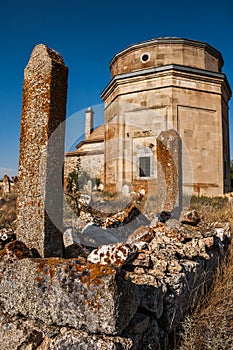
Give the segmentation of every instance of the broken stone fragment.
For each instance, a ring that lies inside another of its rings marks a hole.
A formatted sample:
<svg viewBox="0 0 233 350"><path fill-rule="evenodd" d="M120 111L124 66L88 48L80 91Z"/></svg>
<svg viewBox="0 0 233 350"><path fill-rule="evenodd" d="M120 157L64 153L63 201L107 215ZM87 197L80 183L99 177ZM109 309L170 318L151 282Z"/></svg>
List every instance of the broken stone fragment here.
<svg viewBox="0 0 233 350"><path fill-rule="evenodd" d="M200 239L199 242L199 247L202 248L203 246L207 248L207 249L211 249L214 245L214 237L205 237L207 238Z"/></svg>
<svg viewBox="0 0 233 350"><path fill-rule="evenodd" d="M63 241L65 248L75 243L80 244L81 246L81 241L80 236L77 231L73 228L68 228L64 231L63 236Z"/></svg>
<svg viewBox="0 0 233 350"><path fill-rule="evenodd" d="M138 297L140 301L140 308L146 309L144 313L147 314L146 310L153 313L156 319L160 318L163 312L163 299L166 292L167 288L164 282L159 280L153 275L149 273L138 274L134 272L128 272L128 275L135 286Z"/></svg>
<svg viewBox="0 0 233 350"><path fill-rule="evenodd" d="M108 229L104 229L101 227L95 224L87 224L84 228L82 232L83 243L87 246L91 247L95 247L95 248L101 245L103 245L115 243L119 242L118 238L114 235L112 234L112 230Z"/></svg>
<svg viewBox="0 0 233 350"><path fill-rule="evenodd" d="M174 259L170 261L168 265L168 269L167 267L169 273L174 274L179 274L182 270L182 265L181 267L177 260Z"/></svg>
<svg viewBox="0 0 233 350"><path fill-rule="evenodd" d="M140 226L143 225L148 225L149 221L140 211L134 204L131 204L124 210L112 216L107 218L103 226L107 228L108 227L117 227L121 225L125 225L133 221L137 221L137 227L135 227L135 229Z"/></svg>
<svg viewBox="0 0 233 350"><path fill-rule="evenodd" d="M32 320L25 318L23 318L19 315L13 317L5 313L2 308L0 311L0 350L35 350L50 350L49 344L51 343L50 337L52 338L59 334L59 328L54 326L49 326L42 323L36 320Z"/></svg>
<svg viewBox="0 0 233 350"><path fill-rule="evenodd" d="M155 234L154 230L150 227L146 226L140 226L140 227L136 229L133 233L129 235L126 242L129 243L134 243L142 241L143 242L149 242L154 238Z"/></svg>
<svg viewBox="0 0 233 350"><path fill-rule="evenodd" d="M76 258L80 256L85 257L87 257L90 252L91 251L80 242L83 242L81 235L79 235L77 231L72 228L67 228L69 229L66 229L63 235L64 248L64 254L66 258Z"/></svg>
<svg viewBox="0 0 233 350"><path fill-rule="evenodd" d="M181 223L184 224L195 226L197 226L200 221L201 220L199 215L196 210L190 210L192 211L183 212L181 213L180 220Z"/></svg>
<svg viewBox="0 0 233 350"><path fill-rule="evenodd" d="M109 265L122 266L132 258L134 257L138 250L136 246L132 244L128 243L124 243L120 242L120 243L113 244L100 246L100 247L96 249L91 252L87 259L90 262L95 263L93 264L99 263L103 265Z"/></svg>

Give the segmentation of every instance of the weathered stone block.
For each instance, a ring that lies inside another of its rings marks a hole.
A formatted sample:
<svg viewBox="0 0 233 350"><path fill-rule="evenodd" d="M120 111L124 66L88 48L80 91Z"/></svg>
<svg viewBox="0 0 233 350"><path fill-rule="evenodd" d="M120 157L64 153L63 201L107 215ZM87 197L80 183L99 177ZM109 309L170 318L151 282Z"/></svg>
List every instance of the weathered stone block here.
<svg viewBox="0 0 233 350"><path fill-rule="evenodd" d="M0 272L0 302L4 310L11 316L15 316L20 314L35 320L39 320L48 325L69 326L78 329L85 329L92 333L113 334L120 334L130 321L136 312L139 304L139 299L136 295L133 285L124 278L124 273L115 268L107 266L102 266L98 264L84 263L84 260L77 260L53 258L43 259L25 259L5 265L5 269Z"/></svg>

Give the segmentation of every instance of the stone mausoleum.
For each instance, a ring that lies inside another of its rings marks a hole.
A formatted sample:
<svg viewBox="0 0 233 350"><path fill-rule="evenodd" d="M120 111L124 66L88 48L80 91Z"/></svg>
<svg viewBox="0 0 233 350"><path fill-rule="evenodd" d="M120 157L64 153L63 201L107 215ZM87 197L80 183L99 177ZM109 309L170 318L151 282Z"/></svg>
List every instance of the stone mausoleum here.
<svg viewBox="0 0 233 350"><path fill-rule="evenodd" d="M77 150L66 154L65 172L67 176L80 156L82 168L87 170L92 177L100 178L103 182L106 190L112 192L122 192L126 185L130 191L144 189L152 193L157 187L158 160L157 139L161 132L175 130L179 136L180 142L177 151L180 161L180 169L176 172L181 179L183 192L199 195L221 195L230 191L230 165L228 105L231 95L231 90L226 77L222 72L223 60L221 53L207 43L186 39L165 37L155 39L132 45L117 53L110 62L111 80L101 94L105 108L103 125L94 130L94 111L89 107L86 112L85 139L76 146Z"/></svg>

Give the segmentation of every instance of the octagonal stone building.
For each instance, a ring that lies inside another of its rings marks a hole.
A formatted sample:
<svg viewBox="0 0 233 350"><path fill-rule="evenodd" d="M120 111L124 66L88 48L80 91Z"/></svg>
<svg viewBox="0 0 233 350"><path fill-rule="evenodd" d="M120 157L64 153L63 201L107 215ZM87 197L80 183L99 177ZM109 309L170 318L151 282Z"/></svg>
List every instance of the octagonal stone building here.
<svg viewBox="0 0 233 350"><path fill-rule="evenodd" d="M149 192L155 190L158 184L157 177L158 166L156 141L161 131L175 130L180 137L180 147L177 151L180 157L181 169L179 175L182 182L183 192L199 195L221 195L230 191L230 166L228 104L231 97L231 90L226 77L222 72L223 60L221 53L206 43L187 39L166 37L158 38L132 45L117 53L110 62L111 80L101 95L105 107L104 124L101 128L101 141L103 145L102 159L103 179L105 186L105 190L112 192L120 192L126 184L130 190L139 190L143 188ZM77 155L85 145L85 140L69 157ZM90 148L91 134L87 141Z"/></svg>

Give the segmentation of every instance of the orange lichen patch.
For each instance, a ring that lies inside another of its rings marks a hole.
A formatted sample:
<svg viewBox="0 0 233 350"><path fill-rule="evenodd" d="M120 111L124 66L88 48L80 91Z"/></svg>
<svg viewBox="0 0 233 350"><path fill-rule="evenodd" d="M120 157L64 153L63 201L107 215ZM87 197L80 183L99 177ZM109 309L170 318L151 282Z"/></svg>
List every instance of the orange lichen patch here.
<svg viewBox="0 0 233 350"><path fill-rule="evenodd" d="M56 269L62 269L70 280L71 282L75 279L78 279L89 288L92 285L101 285L104 281L105 276L116 273L115 269L111 267L105 266L99 264L85 263L85 259L73 259L51 258L44 259L33 259L34 261L38 261L37 270L39 274L37 275L36 280L40 282L46 277L52 281L56 273Z"/></svg>
<svg viewBox="0 0 233 350"><path fill-rule="evenodd" d="M89 288L91 284L96 285L100 285L103 283L105 275L111 275L111 274L115 275L116 272L114 268L98 264L87 263L87 265L85 266L76 266L76 269L80 272L81 272L80 280L84 283L85 283Z"/></svg>
<svg viewBox="0 0 233 350"><path fill-rule="evenodd" d="M32 259L36 262L38 262L37 268L38 274L43 277L37 277L36 279L37 281L37 278L41 278L41 279L47 276L49 277L51 281L52 281L55 275L56 267L64 265L65 267L66 265L67 259L52 257L51 258L39 259ZM68 267L66 267L66 271L68 271Z"/></svg>
<svg viewBox="0 0 233 350"><path fill-rule="evenodd" d="M90 273L90 283L94 283L95 285L99 285L103 283L104 277L107 275L114 275L116 274L116 270L113 268L108 266L104 266L99 264L91 264L89 265Z"/></svg>
<svg viewBox="0 0 233 350"><path fill-rule="evenodd" d="M36 280L39 284L42 280L42 278L41 277L37 277Z"/></svg>
<svg viewBox="0 0 233 350"><path fill-rule="evenodd" d="M55 272L55 270L54 269L50 269L49 272L51 280L53 279Z"/></svg>
<svg viewBox="0 0 233 350"><path fill-rule="evenodd" d="M46 267L50 267L55 265L62 264L66 262L69 262L71 259L60 258L56 257L51 257L49 258L43 258L45 259L38 258L32 259L36 262L38 262L38 269L39 271L44 269Z"/></svg>

